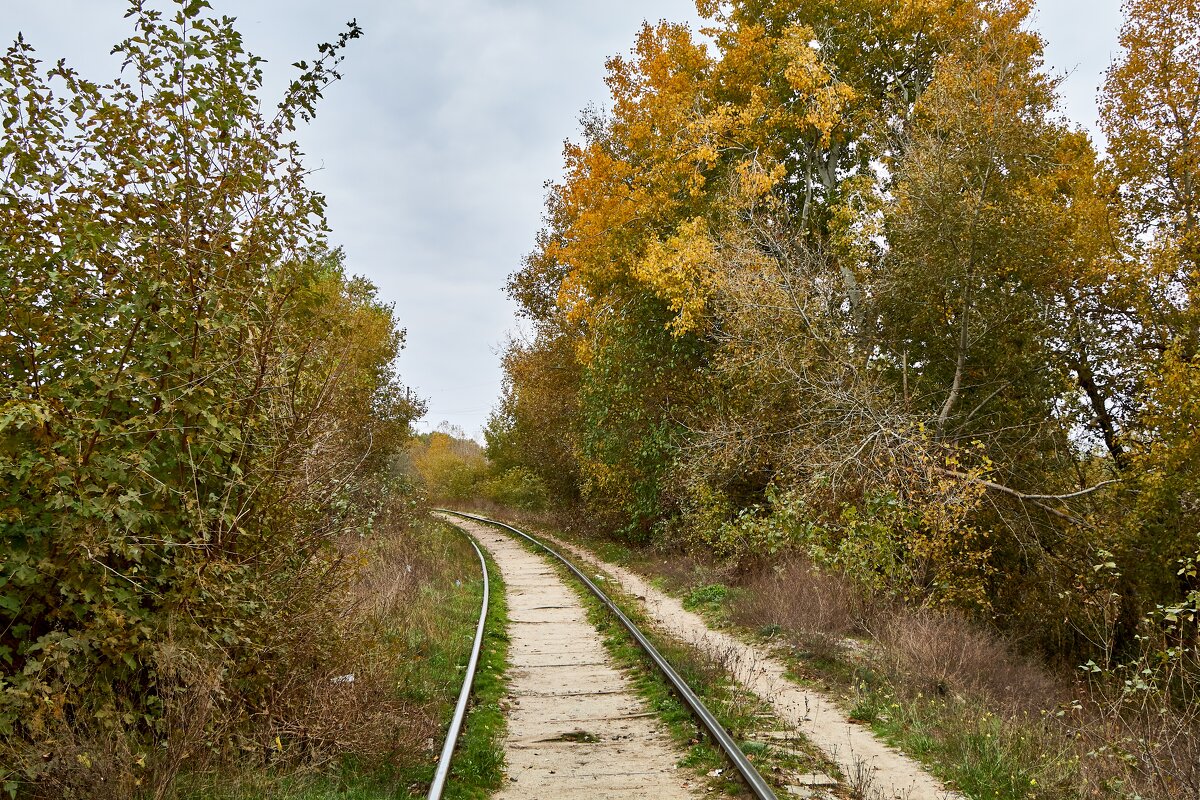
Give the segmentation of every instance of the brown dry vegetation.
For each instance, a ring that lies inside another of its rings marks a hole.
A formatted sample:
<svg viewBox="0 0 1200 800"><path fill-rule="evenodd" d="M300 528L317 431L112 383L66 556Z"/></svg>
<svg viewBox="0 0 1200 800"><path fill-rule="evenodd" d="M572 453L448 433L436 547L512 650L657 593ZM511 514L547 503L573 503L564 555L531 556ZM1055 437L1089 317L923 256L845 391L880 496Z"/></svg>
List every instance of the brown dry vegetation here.
<svg viewBox="0 0 1200 800"><path fill-rule="evenodd" d="M826 650L856 649L847 637L870 637L872 659L900 686L913 694L967 694L985 699L989 705L1011 712L1039 711L1059 705L1065 699L1062 681L1029 657L1019 653L1012 642L956 614L916 607L868 596L847 579L816 567L795 555L777 566L760 568L742 577L737 585L743 590L733 604L733 620L747 627L759 629L771 625L799 639L811 651L818 641L826 643Z"/></svg>
<svg viewBox="0 0 1200 800"><path fill-rule="evenodd" d="M225 702L222 676L196 660L170 640L159 647L161 672L174 682L165 694L164 747L151 753L133 751L126 736L80 736L78 727L59 726L54 735L56 749L39 782L21 790L30 798L91 798L101 800L136 797L255 797L320 783L324 773L352 757L355 770L397 791L430 765L460 677L452 665L464 659L464 644L447 623L478 604L470 585L477 579L474 556L458 536L394 507L373 538L343 542L344 556L356 569L354 580L337 602L308 618L297 619L284 643L289 671L274 678L269 709L247 722L233 717Z"/></svg>
<svg viewBox="0 0 1200 800"><path fill-rule="evenodd" d="M944 738L975 736L981 717L990 714L1024 741L1037 743L1026 755L1052 766L1059 796L1132 793L1145 797L1192 798L1200 787L1200 732L1194 703L1170 703L1158 692L1146 691L1139 707L1130 707L1128 695L1104 680L1088 684L1074 675L1048 669L1036 656L1022 652L1017 642L953 612L916 607L867 595L849 579L815 567L800 556L738 575L730 613L736 623L755 630L777 630L811 659L857 663L856 677L861 680L864 668L880 672L886 681L884 692L923 709L913 716L935 715ZM673 584L686 588L689 584L676 559ZM1187 686L1182 676L1176 676L1175 686ZM801 667L803 673L830 675Z"/></svg>
<svg viewBox="0 0 1200 800"><path fill-rule="evenodd" d="M739 575L730 611L733 621L753 630L777 630L810 659L856 664L854 676L861 681L865 671L877 671L884 679L882 694L892 695L916 709L904 725L930 724L946 740L976 736L989 714L1029 748L1009 748L1010 768L1020 770L1023 757L1050 769L1043 785L1054 783L1054 796L1094 795L1193 798L1200 785L1200 736L1194 704L1173 704L1156 692L1147 691L1140 707L1130 708L1128 695L1104 680L1089 684L1074 675L1046 667L1036 656L1022 652L1017 642L953 612L922 608L867 595L849 579L815 567L799 556ZM801 672L829 678L829 672L800 666Z"/></svg>
<svg viewBox="0 0 1200 800"><path fill-rule="evenodd" d="M190 783L202 793L254 789L263 793L282 786L320 786L322 769L352 757L355 769L392 796L413 782L422 783L431 767L461 676L454 666L465 661L471 638L460 636L461 623L477 612L478 598L471 586L479 580L476 559L461 536L428 519L398 512L372 541L347 543L349 557L359 562L357 579L346 597L336 639L330 642L324 660L313 660L310 669L290 676L281 686L278 711L257 733L268 743L287 742L257 766L272 766L272 776L253 768L229 781L219 773L230 764L208 764L204 779ZM296 636L302 641L308 632L299 630Z"/></svg>

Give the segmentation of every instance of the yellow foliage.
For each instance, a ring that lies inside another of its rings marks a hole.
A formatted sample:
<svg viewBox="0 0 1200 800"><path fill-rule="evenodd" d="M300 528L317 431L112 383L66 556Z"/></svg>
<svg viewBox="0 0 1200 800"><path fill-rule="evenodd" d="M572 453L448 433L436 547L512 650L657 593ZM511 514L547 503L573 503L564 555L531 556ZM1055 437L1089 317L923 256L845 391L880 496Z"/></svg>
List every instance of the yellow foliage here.
<svg viewBox="0 0 1200 800"><path fill-rule="evenodd" d="M835 76L813 43L816 35L810 27L794 25L775 35L759 24L733 27L723 32L718 60L713 58L685 26L665 24L643 27L631 57L610 59L608 82L614 101L611 120L586 143L566 145L566 176L553 190L561 228L546 244L545 255L565 268L557 299L569 323L595 329L627 295L648 289L664 300L674 317L665 324L675 336L700 331L713 289L711 276L719 229L740 210L768 202L788 173L784 163L799 136L819 147L828 146L857 93ZM579 360L588 364L592 345L579 343Z"/></svg>
<svg viewBox="0 0 1200 800"><path fill-rule="evenodd" d="M822 146L828 146L833 130L842 119L845 107L857 98L857 93L850 87L835 80L815 47L815 32L808 26L793 25L786 30L778 46L780 54L786 64L783 73L791 89L804 100L797 127L810 127L819 132Z"/></svg>
<svg viewBox="0 0 1200 800"><path fill-rule="evenodd" d="M445 500L464 500L474 495L478 484L487 472L487 462L481 446L458 431L446 432L438 431L430 434L426 443L415 440L410 449L410 457L414 468L432 498Z"/></svg>
<svg viewBox="0 0 1200 800"><path fill-rule="evenodd" d="M651 242L644 257L635 268L635 276L668 302L669 307L676 315L669 325L675 335L698 331L703 325L703 315L713 288L713 275L716 250L707 230L707 224L703 218L697 217L682 224L675 235L662 242Z"/></svg>

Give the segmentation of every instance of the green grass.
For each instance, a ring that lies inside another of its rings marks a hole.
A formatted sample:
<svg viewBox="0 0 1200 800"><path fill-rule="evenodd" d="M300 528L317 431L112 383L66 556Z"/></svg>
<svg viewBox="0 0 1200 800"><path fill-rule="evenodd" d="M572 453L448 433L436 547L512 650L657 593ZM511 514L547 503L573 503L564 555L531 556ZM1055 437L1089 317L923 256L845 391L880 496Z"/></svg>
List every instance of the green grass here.
<svg viewBox="0 0 1200 800"><path fill-rule="evenodd" d="M487 798L499 788L504 778L504 753L503 742L506 729L506 718L501 703L507 691L508 635L508 613L504 583L498 569L485 549L491 583L491 594L485 636L475 679L474 697L462 730L457 748L452 758L450 776L443 796L452 800L473 800Z"/></svg>
<svg viewBox="0 0 1200 800"><path fill-rule="evenodd" d="M889 684L877 678L874 684L861 682L849 708L852 718L870 725L877 735L927 765L930 771L969 797L981 800L1011 800L1017 798L1082 798L1079 788L1079 763L1074 746L1060 736L1048 733L1037 716L1018 719L998 717L983 705L962 697L932 697L898 698Z"/></svg>
<svg viewBox="0 0 1200 800"><path fill-rule="evenodd" d="M712 614L719 614L729 598L730 588L722 584L707 584L698 586L690 591L683 600L683 605L685 609L704 613L706 616Z"/></svg>

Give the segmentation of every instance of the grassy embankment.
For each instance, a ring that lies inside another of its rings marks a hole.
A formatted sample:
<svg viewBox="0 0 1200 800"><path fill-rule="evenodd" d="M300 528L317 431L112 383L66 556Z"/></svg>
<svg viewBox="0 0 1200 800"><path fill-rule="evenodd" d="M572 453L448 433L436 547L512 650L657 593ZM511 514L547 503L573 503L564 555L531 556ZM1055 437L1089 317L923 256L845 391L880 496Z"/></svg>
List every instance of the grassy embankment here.
<svg viewBox="0 0 1200 800"><path fill-rule="evenodd" d="M349 623L360 628L365 651L347 655L347 675L354 673L354 681L331 683L327 713L357 716L376 727L371 736L390 740L369 757L345 756L332 763L313 765L284 752L271 764L248 764L237 770L191 774L180 782L179 796L188 800L247 800L265 798L300 800L414 800L427 794L473 641L482 592L478 558L464 536L450 526L424 517L400 529L387 532L361 552L363 566ZM500 704L505 688L507 610L500 573L488 559L492 590L486 634L476 676L474 696L453 761L445 796L459 800L487 798L503 780L503 736L505 723ZM390 720L372 718L361 709L383 685L395 714Z"/></svg>

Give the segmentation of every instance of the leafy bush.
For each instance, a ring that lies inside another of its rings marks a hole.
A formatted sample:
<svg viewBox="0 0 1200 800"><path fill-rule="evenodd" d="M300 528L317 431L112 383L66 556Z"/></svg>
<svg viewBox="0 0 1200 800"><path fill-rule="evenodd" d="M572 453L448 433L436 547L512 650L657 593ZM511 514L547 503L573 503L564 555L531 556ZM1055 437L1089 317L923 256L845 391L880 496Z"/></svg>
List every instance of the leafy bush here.
<svg viewBox="0 0 1200 800"><path fill-rule="evenodd" d="M549 491L544 481L532 471L524 467L513 467L484 481L481 486L481 492L488 499L501 505L529 511L540 511L546 508L549 498Z"/></svg>
<svg viewBox="0 0 1200 800"><path fill-rule="evenodd" d="M1200 590L1192 589L1177 603L1159 606L1140 621L1137 655L1113 666L1101 666L1092 661L1082 668L1091 681L1091 691L1087 698L1093 724L1085 730L1086 740L1092 747L1090 768L1109 781L1118 781L1138 795L1171 798L1192 798L1200 794ZM1184 561L1178 573L1183 580L1195 581L1200 572L1200 553ZM1114 570L1110 562L1095 567L1100 572ZM1108 651L1111 656L1115 638L1110 630Z"/></svg>
<svg viewBox="0 0 1200 800"><path fill-rule="evenodd" d="M0 111L6 131L0 146L0 376L0 540L0 776L9 792L54 797L128 796L137 789L161 794L183 761L227 750L265 759L276 749L263 734L280 705L281 675L304 674L335 650L333 628L349 574L337 542L349 532L365 533L386 491L385 470L420 409L403 391L392 368L404 336L369 284L345 276L340 256L325 247L324 199L304 186L305 168L289 133L310 117L357 27L352 26L291 84L275 115L260 111L261 61L245 52L230 19L205 16L203 0L179 1L170 17L139 4L131 15L137 32L115 49L124 57L124 78L100 87L61 64L43 71L30 45L19 38L0 58Z"/></svg>
<svg viewBox="0 0 1200 800"><path fill-rule="evenodd" d="M444 423L439 430L419 437L409 446L408 454L412 469L430 498L439 501L463 501L471 499L478 493L480 484L487 472L488 465L481 446L466 436L462 430Z"/></svg>

